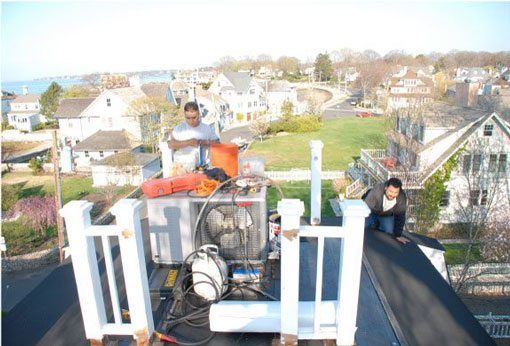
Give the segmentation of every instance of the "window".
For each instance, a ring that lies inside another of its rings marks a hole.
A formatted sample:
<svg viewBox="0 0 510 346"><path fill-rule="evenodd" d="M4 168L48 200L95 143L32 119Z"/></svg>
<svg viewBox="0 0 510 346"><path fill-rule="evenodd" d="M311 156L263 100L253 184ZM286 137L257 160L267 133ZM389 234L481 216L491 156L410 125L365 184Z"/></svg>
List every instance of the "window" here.
<svg viewBox="0 0 510 346"><path fill-rule="evenodd" d="M254 101L253 104L254 107L257 107L257 101Z"/></svg>
<svg viewBox="0 0 510 346"><path fill-rule="evenodd" d="M242 96L242 92L237 92L237 95Z"/></svg>
<svg viewBox="0 0 510 346"><path fill-rule="evenodd" d="M493 154L490 155L489 164L489 170L490 172L494 172L496 171L497 161L498 155L494 154Z"/></svg>
<svg viewBox="0 0 510 346"><path fill-rule="evenodd" d="M471 190L470 193L470 205L474 206L478 206L479 204L479 202L480 190Z"/></svg>
<svg viewBox="0 0 510 346"><path fill-rule="evenodd" d="M499 166L498 171L501 172L506 172L507 170L507 154L500 154L499 157Z"/></svg>
<svg viewBox="0 0 510 346"><path fill-rule="evenodd" d="M99 155L100 157L104 157L104 152L103 151L99 151Z"/></svg>
<svg viewBox="0 0 510 346"><path fill-rule="evenodd" d="M85 153L85 157L88 157L86 158L90 157L89 152L87 151L83 152Z"/></svg>
<svg viewBox="0 0 510 346"><path fill-rule="evenodd" d="M449 206L450 196L450 191L445 191L442 196L441 199L439 206L441 207L445 207Z"/></svg>
<svg viewBox="0 0 510 346"><path fill-rule="evenodd" d="M252 103L250 102L248 102L248 108L251 108Z"/></svg>
<svg viewBox="0 0 510 346"><path fill-rule="evenodd" d="M110 107L111 105L111 99L109 98L106 99L107 107Z"/></svg>
<svg viewBox="0 0 510 346"><path fill-rule="evenodd" d="M400 119L398 115L397 114L396 121L396 128L397 132L400 131Z"/></svg>
<svg viewBox="0 0 510 346"><path fill-rule="evenodd" d="M251 94L255 94L255 90L254 89L250 89L249 92Z"/></svg>
<svg viewBox="0 0 510 346"><path fill-rule="evenodd" d="M482 161L482 155L478 154L474 154L476 155L473 155L473 173L479 173Z"/></svg>
<svg viewBox="0 0 510 346"><path fill-rule="evenodd" d="M463 168L462 172L465 174L467 174L470 172L471 168L471 155L464 155L463 160Z"/></svg>
<svg viewBox="0 0 510 346"><path fill-rule="evenodd" d="M487 205L488 193L488 191L486 190L482 190L481 198L480 203L480 205L484 206Z"/></svg>
<svg viewBox="0 0 510 346"><path fill-rule="evenodd" d="M492 136L493 130L494 125L492 124L487 124L484 126L484 130L483 135L486 136Z"/></svg>
<svg viewBox="0 0 510 346"><path fill-rule="evenodd" d="M418 138L420 142L423 142L424 140L424 125L419 125L419 131Z"/></svg>
<svg viewBox="0 0 510 346"><path fill-rule="evenodd" d="M118 150L114 150L114 154L117 154L118 152Z"/></svg>

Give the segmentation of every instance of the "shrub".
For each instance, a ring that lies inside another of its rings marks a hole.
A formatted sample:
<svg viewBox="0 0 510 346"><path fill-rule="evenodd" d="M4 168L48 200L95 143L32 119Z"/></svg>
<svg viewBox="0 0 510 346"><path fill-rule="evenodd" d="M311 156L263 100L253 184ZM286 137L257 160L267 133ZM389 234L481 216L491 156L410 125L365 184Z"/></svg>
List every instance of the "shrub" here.
<svg viewBox="0 0 510 346"><path fill-rule="evenodd" d="M55 202L53 197L32 196L18 200L10 212L8 216L13 217L17 215L21 215L21 222L25 225L31 227L36 233L38 232L44 239L46 236L46 230L48 227L56 225L56 221L57 215Z"/></svg>
<svg viewBox="0 0 510 346"><path fill-rule="evenodd" d="M239 121L239 122L244 120L244 114L242 113L237 113L236 116L237 121Z"/></svg>
<svg viewBox="0 0 510 346"><path fill-rule="evenodd" d="M43 170L43 166L44 160L35 157L31 159L30 158L28 166L31 170L34 175L36 175L42 172Z"/></svg>
<svg viewBox="0 0 510 346"><path fill-rule="evenodd" d="M15 184L2 184L2 188L1 209L4 211L10 210L12 206L16 204L16 203L19 199L21 190L20 186Z"/></svg>
<svg viewBox="0 0 510 346"><path fill-rule="evenodd" d="M284 132L297 133L304 133L317 131L321 128L322 124L321 118L317 116L309 115L305 115L303 116L297 116L293 117L274 123L270 124L269 132L273 134L284 131Z"/></svg>

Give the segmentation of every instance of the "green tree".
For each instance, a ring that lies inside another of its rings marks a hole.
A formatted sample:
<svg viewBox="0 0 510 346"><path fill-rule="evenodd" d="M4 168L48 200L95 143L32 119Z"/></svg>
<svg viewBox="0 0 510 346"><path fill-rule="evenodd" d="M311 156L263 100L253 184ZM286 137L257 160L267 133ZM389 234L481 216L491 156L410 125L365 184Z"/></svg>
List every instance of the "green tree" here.
<svg viewBox="0 0 510 346"><path fill-rule="evenodd" d="M62 94L63 90L61 86L57 83L53 81L44 93L40 96L41 114L50 119L52 119L58 107L60 98Z"/></svg>
<svg viewBox="0 0 510 346"><path fill-rule="evenodd" d="M62 99L71 98L81 98L95 96L98 94L95 92L90 88L84 86L78 85L74 85L70 87L65 89L62 94Z"/></svg>
<svg viewBox="0 0 510 346"><path fill-rule="evenodd" d="M286 100L282 103L281 108L281 115L283 120L289 119L293 114L294 105L293 104L290 100Z"/></svg>
<svg viewBox="0 0 510 346"><path fill-rule="evenodd" d="M315 73L318 74L320 82L321 81L328 81L331 79L333 71L331 59L327 53L319 53L316 58L314 66L315 68Z"/></svg>

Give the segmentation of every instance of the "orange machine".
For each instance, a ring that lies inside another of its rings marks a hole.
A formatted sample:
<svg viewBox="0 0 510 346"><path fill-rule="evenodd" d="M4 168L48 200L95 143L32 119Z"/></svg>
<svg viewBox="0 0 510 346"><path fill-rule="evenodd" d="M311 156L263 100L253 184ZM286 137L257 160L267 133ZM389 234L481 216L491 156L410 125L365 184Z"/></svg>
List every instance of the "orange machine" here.
<svg viewBox="0 0 510 346"><path fill-rule="evenodd" d="M222 168L229 177L234 177L238 175L238 146L235 144L226 144L214 143L210 145L211 165L214 167Z"/></svg>
<svg viewBox="0 0 510 346"><path fill-rule="evenodd" d="M144 194L151 198L167 195L171 194L176 192L183 191L195 190L198 185L208 177L204 174L200 173L189 173L184 175L168 178L156 179L144 182L141 187Z"/></svg>

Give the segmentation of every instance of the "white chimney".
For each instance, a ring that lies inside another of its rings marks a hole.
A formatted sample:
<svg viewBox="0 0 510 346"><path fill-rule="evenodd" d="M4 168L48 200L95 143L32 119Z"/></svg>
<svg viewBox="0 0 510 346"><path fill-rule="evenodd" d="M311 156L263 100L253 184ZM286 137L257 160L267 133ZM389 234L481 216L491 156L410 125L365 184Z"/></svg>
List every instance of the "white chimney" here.
<svg viewBox="0 0 510 346"><path fill-rule="evenodd" d="M22 93L23 95L27 95L28 93L28 86L24 85L23 87L22 85Z"/></svg>
<svg viewBox="0 0 510 346"><path fill-rule="evenodd" d="M311 225L319 225L321 222L321 177L322 155L323 142L319 140L311 140L309 144L311 151L311 204L310 202L311 210L310 216Z"/></svg>
<svg viewBox="0 0 510 346"><path fill-rule="evenodd" d="M188 100L191 101L196 101L196 100L195 84L191 83L189 88L188 91Z"/></svg>

